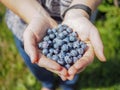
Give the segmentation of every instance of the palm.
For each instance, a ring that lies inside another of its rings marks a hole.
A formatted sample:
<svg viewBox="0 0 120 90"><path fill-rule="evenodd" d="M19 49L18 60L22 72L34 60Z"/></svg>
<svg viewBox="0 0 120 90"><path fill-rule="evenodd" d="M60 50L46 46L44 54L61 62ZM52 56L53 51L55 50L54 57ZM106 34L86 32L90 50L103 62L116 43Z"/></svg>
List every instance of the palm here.
<svg viewBox="0 0 120 90"><path fill-rule="evenodd" d="M79 60L72 66L71 67L68 71L70 75L71 76L67 78L70 79L72 79L77 72L78 74L79 70L80 72L89 64L93 61L94 57L94 51L96 55L101 61L104 61L103 48L102 42L101 40L98 32L94 25L86 18L84 17L78 17L80 18L75 18L67 20L66 20L62 23L65 24L72 28L74 32L75 30L78 34L78 36L80 39L81 40L87 43L88 47L88 48L82 58Z"/></svg>

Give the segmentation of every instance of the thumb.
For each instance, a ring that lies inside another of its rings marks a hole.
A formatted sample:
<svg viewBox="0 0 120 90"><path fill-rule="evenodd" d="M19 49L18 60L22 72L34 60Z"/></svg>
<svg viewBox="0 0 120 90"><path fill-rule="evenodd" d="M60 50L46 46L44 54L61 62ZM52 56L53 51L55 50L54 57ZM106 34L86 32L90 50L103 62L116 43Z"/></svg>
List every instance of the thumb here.
<svg viewBox="0 0 120 90"><path fill-rule="evenodd" d="M26 29L23 35L24 43L24 48L26 52L30 58L32 63L34 63L38 61L39 60L39 56L37 44L36 42L37 42L35 37L31 30L28 30Z"/></svg>
<svg viewBox="0 0 120 90"><path fill-rule="evenodd" d="M98 30L93 26L91 29L92 32L90 34L90 39L92 46L93 44L94 51L96 55L100 61L105 62L106 60L106 59L103 52L104 48L103 50L103 44L100 37Z"/></svg>

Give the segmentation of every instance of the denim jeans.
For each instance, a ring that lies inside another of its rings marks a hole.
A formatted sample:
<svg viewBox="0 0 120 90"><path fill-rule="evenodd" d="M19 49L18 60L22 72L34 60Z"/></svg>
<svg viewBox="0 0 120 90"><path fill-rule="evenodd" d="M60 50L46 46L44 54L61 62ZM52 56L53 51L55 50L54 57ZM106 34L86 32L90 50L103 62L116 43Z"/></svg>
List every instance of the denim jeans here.
<svg viewBox="0 0 120 90"><path fill-rule="evenodd" d="M58 80L60 85L63 89L64 90L74 90L74 87L78 79L78 75L79 77L78 73L73 80L69 81L70 80L64 81L63 81L59 78L61 77L55 77L55 75L51 72L43 68L38 66L39 65L33 64L32 65L30 58L29 57L24 50L23 43L15 36L14 35L15 42L19 52L23 59L25 63L30 70L36 78L37 79L42 83L43 87L50 88L48 89L54 90L54 85L55 87L54 83L57 78L57 82Z"/></svg>

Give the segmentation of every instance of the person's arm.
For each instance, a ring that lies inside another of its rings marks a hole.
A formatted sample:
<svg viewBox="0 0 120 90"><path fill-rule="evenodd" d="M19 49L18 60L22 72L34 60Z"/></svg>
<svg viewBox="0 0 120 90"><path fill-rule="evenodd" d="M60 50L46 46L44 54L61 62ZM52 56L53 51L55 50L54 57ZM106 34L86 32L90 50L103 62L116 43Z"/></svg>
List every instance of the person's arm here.
<svg viewBox="0 0 120 90"><path fill-rule="evenodd" d="M64 75L66 76L67 75L67 71L66 69L55 62L45 57L44 56L40 51L37 45L38 45L38 42L40 42L46 33L46 31L48 28L52 28L56 26L57 24L49 15L36 0L0 0L0 2L1 2L7 7L19 16L27 23L28 23L28 25L23 34L24 48L26 52L29 56L31 60L32 63L36 63L38 66L43 67L46 69L59 75L59 74L64 76Z"/></svg>
<svg viewBox="0 0 120 90"><path fill-rule="evenodd" d="M41 17L42 15L45 16L49 16L49 15L39 3L35 0L0 0L0 2L4 4L5 6L11 10L16 14L22 18L25 22L30 23L30 22L34 16L38 17L36 16Z"/></svg>
<svg viewBox="0 0 120 90"><path fill-rule="evenodd" d="M70 7L76 4L82 4L88 6L92 11L93 12L102 1L103 0L73 0L73 1L70 6ZM71 18L69 17L76 16L74 17L82 15L88 18L90 17L88 15L84 10L80 9L72 9L70 10L66 13L65 18Z"/></svg>

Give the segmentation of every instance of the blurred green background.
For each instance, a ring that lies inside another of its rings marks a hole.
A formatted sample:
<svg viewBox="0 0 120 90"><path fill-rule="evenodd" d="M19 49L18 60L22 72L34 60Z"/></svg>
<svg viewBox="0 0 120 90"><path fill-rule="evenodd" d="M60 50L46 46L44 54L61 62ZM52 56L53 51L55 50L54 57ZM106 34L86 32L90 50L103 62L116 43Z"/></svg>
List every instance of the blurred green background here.
<svg viewBox="0 0 120 90"><path fill-rule="evenodd" d="M97 19L95 23L96 26L99 30L102 39L104 44L105 54L107 58L107 62L105 63L101 63L96 57L94 61L94 62L85 69L80 75L79 81L77 84L77 89L75 90L120 90L120 10L119 6L120 2L116 2L120 0L103 0L103 3L98 7L99 12L97 16ZM14 42L12 34L8 29L5 23L4 16L5 12L5 8L1 3L0 5L0 90L40 90L41 86L40 82L37 81L28 69L24 63L21 57L18 52Z"/></svg>

